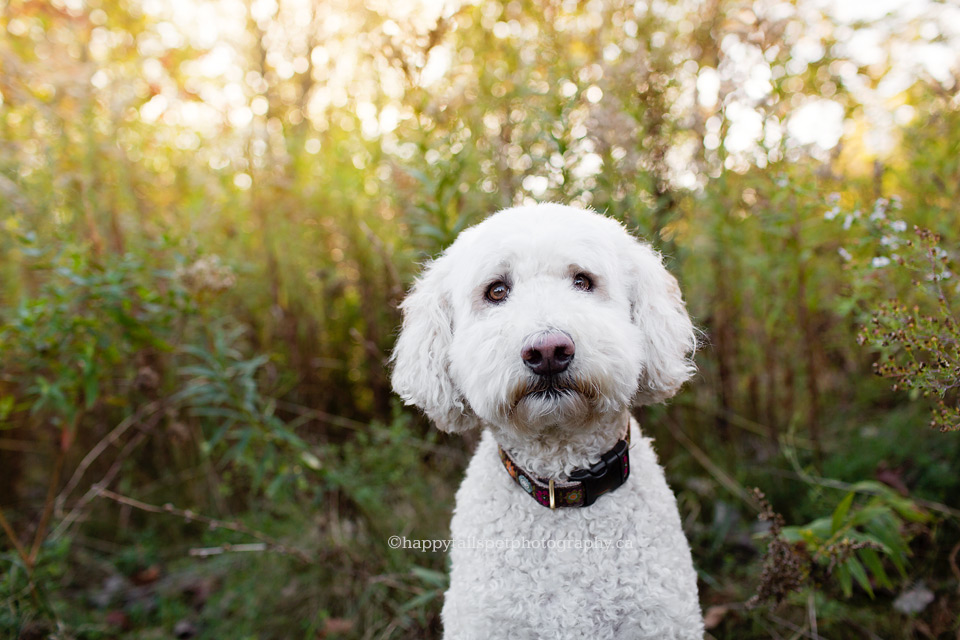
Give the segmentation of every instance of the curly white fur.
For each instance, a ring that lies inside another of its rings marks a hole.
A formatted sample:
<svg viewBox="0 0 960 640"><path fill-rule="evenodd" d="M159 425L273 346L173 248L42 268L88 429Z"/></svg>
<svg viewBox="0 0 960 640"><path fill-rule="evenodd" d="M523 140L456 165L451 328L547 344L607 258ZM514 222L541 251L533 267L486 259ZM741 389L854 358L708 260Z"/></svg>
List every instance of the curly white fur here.
<svg viewBox="0 0 960 640"><path fill-rule="evenodd" d="M452 524L451 579L442 614L446 639L533 638L702 638L703 630L695 573L675 502L650 444L627 413L631 405L657 403L671 397L694 372L695 333L675 279L664 269L660 255L628 234L619 223L594 212L553 204L504 210L462 233L450 248L428 266L403 303L404 321L394 354L393 386L406 403L418 405L442 430L459 432L482 426L485 431L460 488ZM572 469L590 466L621 437L628 420L632 427L631 475L625 484L588 507L550 510L537 503L514 482L500 463L496 445L506 448L521 467L538 476L563 480ZM531 393L538 379L519 356L532 337L550 331L562 331L572 338L577 350L567 370L555 378L563 393ZM499 280L509 285L508 297L496 303L484 297L489 285ZM594 286L588 291L572 284L577 274L586 274ZM610 548L585 550L578 547L599 540L610 541Z"/></svg>

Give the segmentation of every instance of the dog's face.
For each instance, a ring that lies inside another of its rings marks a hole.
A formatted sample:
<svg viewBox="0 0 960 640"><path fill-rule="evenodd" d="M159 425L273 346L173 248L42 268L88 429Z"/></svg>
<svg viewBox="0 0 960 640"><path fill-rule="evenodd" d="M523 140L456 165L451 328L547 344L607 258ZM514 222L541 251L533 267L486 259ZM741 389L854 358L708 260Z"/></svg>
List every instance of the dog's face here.
<svg viewBox="0 0 960 640"><path fill-rule="evenodd" d="M694 371L690 357L697 340L675 279L665 269L658 254L629 235L618 222L598 214L557 204L504 210L461 234L442 256L429 265L402 305L404 321L394 354L393 386L408 404L417 404L442 430L459 431L486 423L531 433L552 425L579 425L621 412L633 403L650 404L671 397Z"/></svg>

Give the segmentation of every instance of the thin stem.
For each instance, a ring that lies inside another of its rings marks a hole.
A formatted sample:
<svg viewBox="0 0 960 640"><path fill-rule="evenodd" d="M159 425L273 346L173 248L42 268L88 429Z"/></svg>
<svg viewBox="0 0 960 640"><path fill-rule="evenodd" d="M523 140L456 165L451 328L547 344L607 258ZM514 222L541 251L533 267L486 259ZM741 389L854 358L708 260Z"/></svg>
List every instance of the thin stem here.
<svg viewBox="0 0 960 640"><path fill-rule="evenodd" d="M287 547L275 539L263 533L245 526L238 522L227 522L196 513L190 510L179 509L169 503L162 506L153 505L101 488L98 493L99 496L144 511L152 513L163 513L178 516L188 521L195 521L204 523L213 528L223 528L250 536L267 544L274 550L281 553L291 554L306 563L312 563L312 558L306 553L297 549Z"/></svg>
<svg viewBox="0 0 960 640"><path fill-rule="evenodd" d="M27 586L36 603L39 608L44 609L48 608L44 604L33 578L33 561L20 541L6 517L1 507L0 509L0 526L12 543L24 566L28 582Z"/></svg>
<svg viewBox="0 0 960 640"><path fill-rule="evenodd" d="M65 501L76 487L89 467L109 446L113 444L132 426L147 416L158 411L165 406L159 402L152 402L142 407L122 421L96 445L92 448L78 465L70 479L57 497L55 502L57 515L61 517Z"/></svg>
<svg viewBox="0 0 960 640"><path fill-rule="evenodd" d="M150 416L145 424L138 425L141 431L128 441L106 473L99 482L91 486L73 507L69 514L63 517L57 528L52 534L52 538L56 539L66 532L69 528L80 516L83 509L97 494L100 489L108 487L120 471L123 463L137 446L143 442L159 421L163 414L157 411Z"/></svg>
<svg viewBox="0 0 960 640"><path fill-rule="evenodd" d="M755 511L761 511L757 501L733 478L726 473L710 459L708 455L699 447L679 428L674 428L669 431L709 473L722 485L729 491L738 497Z"/></svg>
<svg viewBox="0 0 960 640"><path fill-rule="evenodd" d="M43 542L46 538L47 531L54 508L55 500L66 455L66 447L61 447L58 452L52 476L49 485L43 511L34 537L34 541L29 555L30 565L32 567L38 555Z"/></svg>
<svg viewBox="0 0 960 640"><path fill-rule="evenodd" d="M32 568L32 564L29 559L29 555L17 536L5 515L1 506L0 508L0 527L2 527L5 533L10 540L21 559L28 570Z"/></svg>

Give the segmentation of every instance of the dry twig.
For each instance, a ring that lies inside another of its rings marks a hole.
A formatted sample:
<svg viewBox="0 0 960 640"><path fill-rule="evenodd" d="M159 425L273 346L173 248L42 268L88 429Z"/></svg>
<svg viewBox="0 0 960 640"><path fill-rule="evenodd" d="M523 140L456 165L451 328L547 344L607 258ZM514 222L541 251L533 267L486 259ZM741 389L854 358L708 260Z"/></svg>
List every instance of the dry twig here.
<svg viewBox="0 0 960 640"><path fill-rule="evenodd" d="M225 544L215 547L193 548L189 550L189 555L196 557L206 557L233 552L254 552L265 551L269 549L267 543L260 543L238 544Z"/></svg>
<svg viewBox="0 0 960 640"><path fill-rule="evenodd" d="M293 555L305 563L312 563L312 557L304 551L284 545L275 539L263 533L248 527L236 521L231 522L220 520L191 511L180 509L169 503L162 506L153 505L101 488L96 495L140 510L152 513L164 513L180 517L188 522L195 521L209 525L211 529L222 528L248 535L266 544L269 550L284 554Z"/></svg>
<svg viewBox="0 0 960 640"><path fill-rule="evenodd" d="M58 538L79 518L83 508L93 500L102 488L108 487L119 473L123 463L134 449L141 443L158 423L162 415L159 411L153 413L147 423L141 427L141 431L134 437L130 439L118 455L116 459L102 479L90 487L87 491L77 502L67 516L63 518L51 537Z"/></svg>
<svg viewBox="0 0 960 640"><path fill-rule="evenodd" d="M161 410L165 406L159 401L155 401L138 408L135 412L122 421L92 448L78 465L70 479L57 497L55 505L58 517L62 517L64 504L69 495L76 487L89 467L109 446L113 444L132 426L144 418Z"/></svg>
<svg viewBox="0 0 960 640"><path fill-rule="evenodd" d="M740 485L737 481L724 471L699 447L679 428L674 428L669 431L716 480L729 491L738 497L753 510L760 511L761 507L755 498Z"/></svg>

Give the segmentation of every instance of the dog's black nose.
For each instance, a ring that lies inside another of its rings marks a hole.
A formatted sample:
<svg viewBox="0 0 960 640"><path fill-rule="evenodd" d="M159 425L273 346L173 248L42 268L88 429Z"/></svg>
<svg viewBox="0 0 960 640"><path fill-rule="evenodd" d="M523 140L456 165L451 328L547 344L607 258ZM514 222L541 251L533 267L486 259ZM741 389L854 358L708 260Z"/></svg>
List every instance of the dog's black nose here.
<svg viewBox="0 0 960 640"><path fill-rule="evenodd" d="M540 334L523 347L521 357L525 365L538 375L546 376L560 373L567 369L575 354L575 346L573 341L567 334L560 332L552 332L544 334Z"/></svg>

